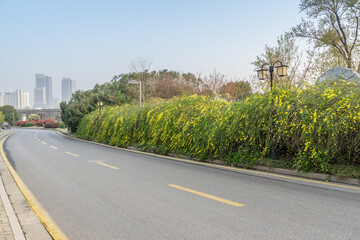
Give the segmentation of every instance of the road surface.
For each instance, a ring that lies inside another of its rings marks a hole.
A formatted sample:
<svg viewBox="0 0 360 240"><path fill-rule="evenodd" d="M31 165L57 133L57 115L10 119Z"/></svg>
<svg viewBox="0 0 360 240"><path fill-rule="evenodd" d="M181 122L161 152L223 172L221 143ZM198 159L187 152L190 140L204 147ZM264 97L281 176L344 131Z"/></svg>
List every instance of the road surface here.
<svg viewBox="0 0 360 240"><path fill-rule="evenodd" d="M30 190L69 239L79 240L84 239L208 239L327 239L360 239L360 188L348 185L335 186L262 174L239 172L204 166L110 148L68 138L54 131L22 129L5 142L4 149L12 165Z"/></svg>

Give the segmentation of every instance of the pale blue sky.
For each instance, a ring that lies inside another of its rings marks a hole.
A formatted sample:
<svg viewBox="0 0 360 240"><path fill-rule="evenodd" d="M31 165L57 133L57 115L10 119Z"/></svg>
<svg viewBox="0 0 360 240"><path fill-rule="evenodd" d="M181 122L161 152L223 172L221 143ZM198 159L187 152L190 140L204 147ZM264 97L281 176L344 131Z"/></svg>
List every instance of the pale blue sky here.
<svg viewBox="0 0 360 240"><path fill-rule="evenodd" d="M60 97L60 84L62 77L70 77L77 80L77 87L81 89L90 89L97 83L109 82L115 74L129 72L129 62L139 56L147 57L153 61L152 70L166 69L187 72L208 74L214 70L232 77L246 78L255 70L250 64L258 54L262 53L266 44L274 45L278 36L301 21L299 10L299 0L237 0L180 0L127 1L117 0L64 0L60 1L44 0L0 0L0 91L11 91L19 89L33 93L35 82L35 73L44 73L53 77L53 96Z"/></svg>

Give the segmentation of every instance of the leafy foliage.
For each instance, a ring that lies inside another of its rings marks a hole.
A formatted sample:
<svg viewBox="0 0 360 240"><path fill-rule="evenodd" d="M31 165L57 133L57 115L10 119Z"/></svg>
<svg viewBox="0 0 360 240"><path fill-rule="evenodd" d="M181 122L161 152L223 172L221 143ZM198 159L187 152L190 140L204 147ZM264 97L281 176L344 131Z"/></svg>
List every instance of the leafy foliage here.
<svg viewBox="0 0 360 240"><path fill-rule="evenodd" d="M234 82L229 82L222 85L219 90L219 93L223 95L228 95L230 100L236 101L242 99L243 99L250 95L252 91L250 84L247 82L241 81L238 81Z"/></svg>
<svg viewBox="0 0 360 240"><path fill-rule="evenodd" d="M322 0L301 0L300 6L300 10L306 13L309 19L316 20L316 24L310 20L302 20L302 23L292 28L289 35L306 39L313 43L317 46L326 48L328 53L332 55L333 58L340 60L341 66L345 66L349 68L359 68L356 70L360 71L359 52L358 48L359 44L358 40L359 30L360 5L359 1L353 0L334 0L330 1Z"/></svg>
<svg viewBox="0 0 360 240"><path fill-rule="evenodd" d="M36 125L34 123L29 121L30 122L26 122L24 126L25 127L31 127Z"/></svg>
<svg viewBox="0 0 360 240"><path fill-rule="evenodd" d="M14 126L16 121L19 119L19 116L17 112L14 107L9 105L4 105L6 106L0 107L0 111L3 112L3 113L5 117L5 121L6 121L10 124ZM15 122L13 122L13 114L11 113L14 113L14 118Z"/></svg>
<svg viewBox="0 0 360 240"><path fill-rule="evenodd" d="M29 117L30 120L36 121L41 120L41 116L37 114L30 114Z"/></svg>
<svg viewBox="0 0 360 240"><path fill-rule="evenodd" d="M77 133L79 137L122 147L136 146L162 153L172 152L202 159L209 158L220 158L233 165L242 165L255 164L270 155L271 146L275 146L278 156L286 161L294 169L306 171L329 172L332 164L360 166L360 110L359 87L351 83L339 82L329 83L325 85L316 85L304 90L293 90L285 88L277 88L268 93L251 95L245 100L233 103L225 100L196 95L180 98L174 98L165 102L145 104L139 122L138 115L138 106L128 105L113 107L106 107L101 111L97 110L84 117L79 126Z"/></svg>
<svg viewBox="0 0 360 240"><path fill-rule="evenodd" d="M80 120L87 114L99 108L98 103L102 102L104 106L116 106L128 103L139 103L139 90L138 85L129 85L127 81L136 79L141 81L143 92L142 101L149 102L155 99L169 99L175 96L198 94L201 95L214 95L219 92L219 87L222 94L229 94L232 98L237 99L240 97L244 97L251 93L251 88L249 84L241 81L233 83L224 83L223 81L225 77L216 72L208 78L206 77L198 77L190 73L182 74L178 72L165 70L155 72L136 72L115 76L111 82L100 85L96 85L92 90L84 91L78 91L72 95L71 99L68 103L64 102L60 103L62 121L69 127L72 132L76 132ZM220 87L224 84L224 87Z"/></svg>
<svg viewBox="0 0 360 240"><path fill-rule="evenodd" d="M5 116L1 110L0 112L0 124L2 124L5 120Z"/></svg>
<svg viewBox="0 0 360 240"><path fill-rule="evenodd" d="M130 101L130 93L127 81L133 78L131 74L122 74L113 78L111 82L100 85L97 84L93 89L86 91L77 91L73 94L71 99L68 103L64 102L60 102L61 114L61 118L65 124L69 127L72 132L76 132L77 127L81 119L87 114L93 111L98 107L97 103L101 101L105 105L113 106L114 105L120 105Z"/></svg>

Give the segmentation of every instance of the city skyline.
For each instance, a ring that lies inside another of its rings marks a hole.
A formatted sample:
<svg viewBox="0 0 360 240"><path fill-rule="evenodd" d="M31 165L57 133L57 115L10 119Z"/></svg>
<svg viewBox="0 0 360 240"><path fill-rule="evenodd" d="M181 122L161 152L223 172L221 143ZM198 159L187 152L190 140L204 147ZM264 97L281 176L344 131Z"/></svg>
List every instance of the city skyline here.
<svg viewBox="0 0 360 240"><path fill-rule="evenodd" d="M0 92L0 107L7 105L13 106L16 109L22 109L31 108L30 102L29 99L29 94L28 92L17 89L18 90L7 92Z"/></svg>
<svg viewBox="0 0 360 240"><path fill-rule="evenodd" d="M54 89L52 87L52 77L42 73L40 74L35 74L35 86L33 89L33 94L29 93L28 91L24 91L20 89L12 90L8 91L4 91L0 88L0 106L10 105L17 109L32 108L58 108L61 101L69 101L71 97L72 93L76 92L76 80L68 77L63 77L61 81L61 98L57 97L53 97L52 93Z"/></svg>
<svg viewBox="0 0 360 240"><path fill-rule="evenodd" d="M140 55L152 60L151 70L167 69L182 72L209 74L215 70L232 78L245 78L254 73L255 67L250 64L257 56L263 52L266 44L272 46L276 44L277 37L302 20L297 1L275 0L270 2L262 0L246 2L232 0L218 1L195 1L165 2L157 0L151 2L135 0L130 2L109 0L105 3L98 1L29 1L0 1L0 49L2 53L0 57L0 81L8 83L0 90L5 91L21 88L33 94L33 73L46 72L53 77L53 96L61 99L61 79L66 76L77 80L77 89L90 90L95 84L109 82L116 75L130 72L129 63ZM65 19L63 12L68 13ZM272 24L268 26L269 18Z"/></svg>

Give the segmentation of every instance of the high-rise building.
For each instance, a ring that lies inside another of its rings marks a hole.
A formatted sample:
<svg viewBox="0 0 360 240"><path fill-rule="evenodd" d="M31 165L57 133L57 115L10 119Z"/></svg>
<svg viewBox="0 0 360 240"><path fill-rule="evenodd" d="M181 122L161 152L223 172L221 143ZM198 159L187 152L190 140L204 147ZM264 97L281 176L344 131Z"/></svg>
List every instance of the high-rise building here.
<svg viewBox="0 0 360 240"><path fill-rule="evenodd" d="M30 108L29 93L27 92L21 92L21 100L20 109Z"/></svg>
<svg viewBox="0 0 360 240"><path fill-rule="evenodd" d="M16 109L21 109L29 107L29 93L27 92L22 92L21 90L17 90L14 92L4 92L0 93L0 106L10 105L14 107Z"/></svg>
<svg viewBox="0 0 360 240"><path fill-rule="evenodd" d="M20 105L21 91L19 90L14 91L16 92L5 92L4 95L4 105L10 105L17 109L19 109Z"/></svg>
<svg viewBox="0 0 360 240"><path fill-rule="evenodd" d="M70 78L63 78L62 81L61 85L62 87L62 101L64 101L68 102L71 98L72 94L76 91L76 81Z"/></svg>
<svg viewBox="0 0 360 240"><path fill-rule="evenodd" d="M53 97L52 96L52 77L48 76L44 74L35 74L36 82L36 86L34 90L34 106L35 108L39 108L50 107L52 104Z"/></svg>
<svg viewBox="0 0 360 240"><path fill-rule="evenodd" d="M4 93L2 92L0 92L0 107L3 106L4 106Z"/></svg>
<svg viewBox="0 0 360 240"><path fill-rule="evenodd" d="M46 76L45 77L45 81L46 97L46 101L48 106L52 106L53 102L52 87L52 77Z"/></svg>
<svg viewBox="0 0 360 240"><path fill-rule="evenodd" d="M36 87L34 90L34 108L44 108L46 105L46 94L45 87Z"/></svg>

